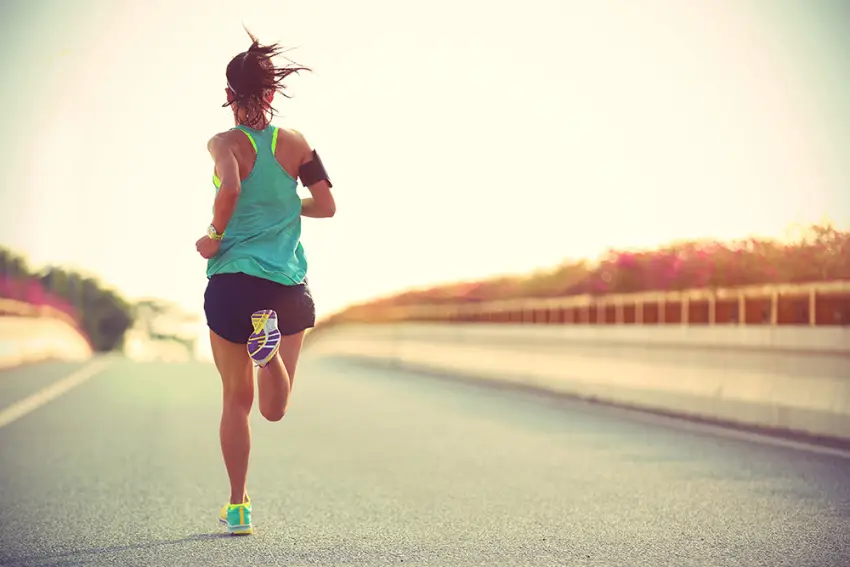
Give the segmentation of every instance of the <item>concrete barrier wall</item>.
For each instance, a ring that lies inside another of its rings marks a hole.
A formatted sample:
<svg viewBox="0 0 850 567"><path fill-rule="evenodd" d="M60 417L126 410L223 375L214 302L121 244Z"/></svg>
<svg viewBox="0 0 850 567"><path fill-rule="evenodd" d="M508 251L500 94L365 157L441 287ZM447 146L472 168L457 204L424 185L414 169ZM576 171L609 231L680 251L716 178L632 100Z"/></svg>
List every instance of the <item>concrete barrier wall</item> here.
<svg viewBox="0 0 850 567"><path fill-rule="evenodd" d="M707 326L570 326L467 324L402 324L344 325L320 330L311 336L307 348L314 354L359 357L386 364L413 367L480 379L525 385L596 400L667 413L815 436L850 440L850 328Z"/></svg>
<svg viewBox="0 0 850 567"><path fill-rule="evenodd" d="M0 316L0 369L15 366L20 364L51 359L70 360L86 360L92 356L91 348L87 341L73 326L62 320L46 317L30 317Z"/></svg>

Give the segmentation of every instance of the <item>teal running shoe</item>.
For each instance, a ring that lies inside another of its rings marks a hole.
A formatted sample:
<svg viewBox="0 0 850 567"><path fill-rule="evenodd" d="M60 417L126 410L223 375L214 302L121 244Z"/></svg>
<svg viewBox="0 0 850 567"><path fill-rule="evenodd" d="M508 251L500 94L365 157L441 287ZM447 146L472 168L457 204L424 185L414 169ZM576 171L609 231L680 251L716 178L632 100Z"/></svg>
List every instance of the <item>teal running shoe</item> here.
<svg viewBox="0 0 850 567"><path fill-rule="evenodd" d="M251 515L251 502L249 497L244 504L231 504L223 506L220 513L219 520L221 524L225 525L229 533L233 535L248 535L254 533Z"/></svg>

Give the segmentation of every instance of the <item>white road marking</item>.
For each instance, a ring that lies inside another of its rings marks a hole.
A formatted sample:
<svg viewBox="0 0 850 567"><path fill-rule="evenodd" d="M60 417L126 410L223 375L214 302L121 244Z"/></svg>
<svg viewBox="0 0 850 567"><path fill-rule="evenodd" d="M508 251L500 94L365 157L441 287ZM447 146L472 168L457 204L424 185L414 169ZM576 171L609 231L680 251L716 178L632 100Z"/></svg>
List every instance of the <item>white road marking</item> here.
<svg viewBox="0 0 850 567"><path fill-rule="evenodd" d="M65 378L53 383L28 397L0 410L0 428L9 424L35 410L77 386L87 381L105 369L109 362L107 359L99 359L73 373Z"/></svg>

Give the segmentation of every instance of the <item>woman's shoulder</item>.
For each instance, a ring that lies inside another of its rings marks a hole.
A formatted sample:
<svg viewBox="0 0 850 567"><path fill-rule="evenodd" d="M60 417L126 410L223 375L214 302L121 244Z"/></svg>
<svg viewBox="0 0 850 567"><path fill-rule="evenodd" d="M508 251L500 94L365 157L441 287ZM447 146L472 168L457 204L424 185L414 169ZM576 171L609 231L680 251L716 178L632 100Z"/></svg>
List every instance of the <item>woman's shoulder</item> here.
<svg viewBox="0 0 850 567"><path fill-rule="evenodd" d="M292 128L288 128L278 127L278 144L280 144L282 140L288 147L290 152L295 151L305 156L312 152L312 150L303 133L296 129Z"/></svg>
<svg viewBox="0 0 850 567"><path fill-rule="evenodd" d="M217 132L211 136L208 143L216 142L220 143L225 142L231 142L235 140L244 138L245 134L235 127L226 130Z"/></svg>
<svg viewBox="0 0 850 567"><path fill-rule="evenodd" d="M300 143L306 143L306 138L302 132L294 128L276 127L278 130L278 137L284 136L290 139L295 142Z"/></svg>
<svg viewBox="0 0 850 567"><path fill-rule="evenodd" d="M236 128L218 132L210 137L207 143L207 149L212 153L226 149L231 149L237 145L240 138L244 138L244 134L240 133Z"/></svg>

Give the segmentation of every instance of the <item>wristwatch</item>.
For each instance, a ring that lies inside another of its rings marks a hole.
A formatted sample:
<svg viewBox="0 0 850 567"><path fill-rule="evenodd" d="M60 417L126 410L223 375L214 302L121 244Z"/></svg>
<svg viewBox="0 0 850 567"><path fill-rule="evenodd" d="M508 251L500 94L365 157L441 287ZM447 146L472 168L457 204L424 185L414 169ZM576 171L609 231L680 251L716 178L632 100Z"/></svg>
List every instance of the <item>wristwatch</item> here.
<svg viewBox="0 0 850 567"><path fill-rule="evenodd" d="M208 227L207 232L208 237L213 240L222 240L224 233L219 234L211 223Z"/></svg>

